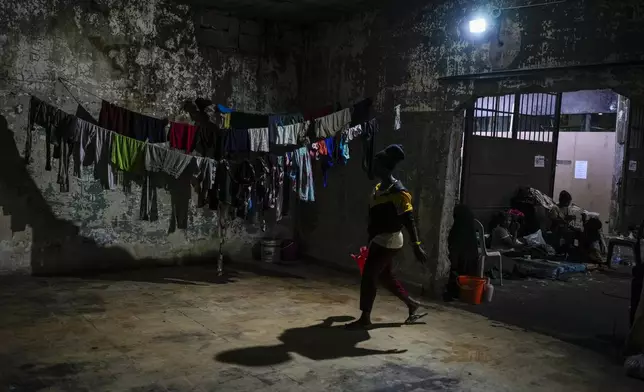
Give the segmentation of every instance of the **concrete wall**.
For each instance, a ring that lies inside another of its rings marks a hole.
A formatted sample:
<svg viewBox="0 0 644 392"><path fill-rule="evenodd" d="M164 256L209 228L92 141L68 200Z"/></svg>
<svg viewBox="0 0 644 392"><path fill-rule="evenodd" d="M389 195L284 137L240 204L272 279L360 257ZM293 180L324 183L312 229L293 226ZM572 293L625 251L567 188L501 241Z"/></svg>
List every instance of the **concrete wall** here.
<svg viewBox="0 0 644 392"><path fill-rule="evenodd" d="M206 257L218 247L215 213L197 210L191 201L189 229L169 234L170 198L166 191L160 189L159 201L160 221L153 223L138 220L140 189L136 186L129 192L117 191L105 192L90 178L72 179L71 192L59 193L54 171L44 171L44 134L41 128L36 131L32 164L27 167L21 162L25 142L29 93L73 113L77 102L56 78L64 77L80 88L70 86L71 91L94 115L98 114L101 98L145 114L179 120L191 119L182 109L185 100L203 97L247 111L279 111L293 109L298 103L301 56L303 51L302 35L297 29L239 19L208 9L193 9L169 0L95 0L87 2L31 0L0 1L0 161L0 272L62 273L81 269L168 263L191 257ZM257 230L235 225L230 234L229 251L234 254L244 251Z"/></svg>
<svg viewBox="0 0 644 392"><path fill-rule="evenodd" d="M562 190L566 190L572 194L574 203L589 211L599 213L606 232L608 231L608 224L610 213L610 207L612 191L612 180L616 150L616 132L562 132L559 136L559 141L557 155L557 160L567 162L558 164L556 169L554 193L556 199ZM587 179L575 179L575 161L588 161Z"/></svg>
<svg viewBox="0 0 644 392"><path fill-rule="evenodd" d="M402 143L409 153L398 174L414 196L421 234L432 259L429 269L419 268L407 250L401 260L401 275L422 285L429 291L438 292L449 267L446 252L446 236L451 223L451 212L457 198L462 116L458 109L473 96L497 95L519 91L552 92L611 88L632 96L642 96L641 71L592 68L539 71L534 69L639 60L644 57L644 50L621 38L642 34L644 16L637 1L615 3L608 1L569 2L540 7L504 11L500 18L500 36L478 43L468 42L459 29L471 12L489 3L481 1L458 0L454 1L409 1L340 22L320 25L310 31L305 71L304 100L311 108L337 102L348 105L365 97L375 97L377 113L382 114L382 132L377 138L378 149L392 142ZM307 207L300 217L299 230L308 253L349 268L353 262L347 255L366 242L366 200L372 186L355 162L345 168L331 173L331 183L327 189L318 188L318 202ZM392 131L392 111L396 104L402 105L402 131ZM508 76L494 74L505 70L525 70ZM484 78L467 76L480 73L488 75ZM355 146L356 156L361 156L360 146Z"/></svg>

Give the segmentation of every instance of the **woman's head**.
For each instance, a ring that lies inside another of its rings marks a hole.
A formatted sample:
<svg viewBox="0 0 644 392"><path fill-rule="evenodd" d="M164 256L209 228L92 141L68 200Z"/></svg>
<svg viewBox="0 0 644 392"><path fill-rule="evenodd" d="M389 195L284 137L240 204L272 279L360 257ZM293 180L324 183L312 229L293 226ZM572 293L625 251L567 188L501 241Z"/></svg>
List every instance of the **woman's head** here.
<svg viewBox="0 0 644 392"><path fill-rule="evenodd" d="M566 190L562 190L559 195L559 205L564 206L566 207L570 205L572 201L572 197L570 193Z"/></svg>
<svg viewBox="0 0 644 392"><path fill-rule="evenodd" d="M398 163L404 160L405 154L402 145L394 144L387 147L383 150L377 153L374 157L374 175L379 178L383 179L391 175L391 173L395 168Z"/></svg>

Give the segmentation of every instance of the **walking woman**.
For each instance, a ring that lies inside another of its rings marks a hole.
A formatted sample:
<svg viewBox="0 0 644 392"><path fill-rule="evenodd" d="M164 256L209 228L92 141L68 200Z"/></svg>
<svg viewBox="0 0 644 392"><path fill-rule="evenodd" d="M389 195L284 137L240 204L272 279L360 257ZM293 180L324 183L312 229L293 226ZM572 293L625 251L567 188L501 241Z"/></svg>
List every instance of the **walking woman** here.
<svg viewBox="0 0 644 392"><path fill-rule="evenodd" d="M368 328L371 324L371 315L373 304L375 300L378 281L406 304L409 312L406 323L413 323L427 314L418 314L419 304L411 298L405 289L393 274L393 260L403 247L404 240L402 230L404 226L407 230L416 257L423 265L427 260L427 256L418 237L417 231L413 216L412 196L400 181L394 178L392 173L398 163L405 159L404 151L401 145L391 145L374 156L373 167L373 173L380 181L375 188L370 202L368 227L369 241L369 254L364 267L361 284L360 295L360 307L362 314L359 319L347 325L348 328Z"/></svg>

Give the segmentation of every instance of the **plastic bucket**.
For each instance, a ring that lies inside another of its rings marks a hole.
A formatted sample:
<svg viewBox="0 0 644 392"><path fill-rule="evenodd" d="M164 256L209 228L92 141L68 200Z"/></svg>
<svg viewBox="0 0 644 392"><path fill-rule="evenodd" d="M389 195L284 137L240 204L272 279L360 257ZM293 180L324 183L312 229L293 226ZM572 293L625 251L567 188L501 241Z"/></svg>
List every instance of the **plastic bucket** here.
<svg viewBox="0 0 644 392"><path fill-rule="evenodd" d="M461 301L472 304L481 304L483 295L484 288L487 280L483 278L471 276L458 276L457 281L459 288L459 297Z"/></svg>
<svg viewBox="0 0 644 392"><path fill-rule="evenodd" d="M271 239L264 239L261 243L261 259L263 262L272 263L280 260L280 252L281 248L280 241Z"/></svg>

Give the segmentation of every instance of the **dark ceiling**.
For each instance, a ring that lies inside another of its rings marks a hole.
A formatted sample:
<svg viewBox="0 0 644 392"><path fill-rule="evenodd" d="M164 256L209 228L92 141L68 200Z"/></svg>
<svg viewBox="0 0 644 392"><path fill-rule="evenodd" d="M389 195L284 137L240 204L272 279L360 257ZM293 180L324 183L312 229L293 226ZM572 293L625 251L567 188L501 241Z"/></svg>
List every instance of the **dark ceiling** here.
<svg viewBox="0 0 644 392"><path fill-rule="evenodd" d="M318 21L336 20L346 15L373 8L382 1L376 0L177 0L184 3L206 8L212 8L231 13L240 17L265 19L307 23Z"/></svg>

